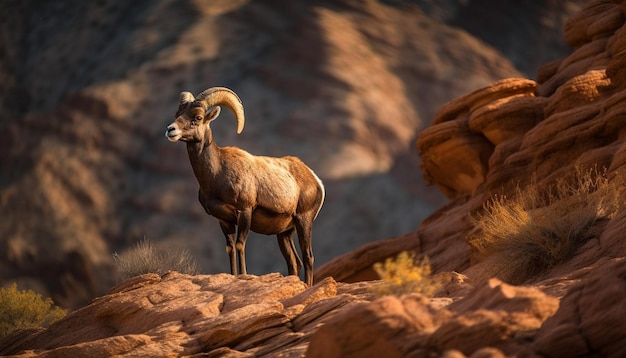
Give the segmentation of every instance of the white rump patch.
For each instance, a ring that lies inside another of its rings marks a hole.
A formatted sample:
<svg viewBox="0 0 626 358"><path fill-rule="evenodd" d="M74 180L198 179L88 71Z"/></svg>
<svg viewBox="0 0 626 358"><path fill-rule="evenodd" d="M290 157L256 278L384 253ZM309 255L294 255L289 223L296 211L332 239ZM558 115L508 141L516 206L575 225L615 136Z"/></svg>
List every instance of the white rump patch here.
<svg viewBox="0 0 626 358"><path fill-rule="evenodd" d="M322 198L320 202L320 206L317 209L315 216L314 215L314 220L316 219L323 205L325 198L325 189L323 184L321 180L313 171L313 170L307 167L314 177L318 183L319 186L322 192Z"/></svg>

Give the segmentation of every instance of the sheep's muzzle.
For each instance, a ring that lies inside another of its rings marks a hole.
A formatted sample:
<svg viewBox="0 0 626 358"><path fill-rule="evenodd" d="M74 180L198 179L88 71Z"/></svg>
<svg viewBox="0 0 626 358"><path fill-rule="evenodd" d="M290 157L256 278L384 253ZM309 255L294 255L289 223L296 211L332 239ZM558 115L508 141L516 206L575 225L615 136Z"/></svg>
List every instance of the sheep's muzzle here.
<svg viewBox="0 0 626 358"><path fill-rule="evenodd" d="M165 134L169 141L174 142L178 141L181 137L182 135L182 131L181 131L173 124L172 124L167 127Z"/></svg>

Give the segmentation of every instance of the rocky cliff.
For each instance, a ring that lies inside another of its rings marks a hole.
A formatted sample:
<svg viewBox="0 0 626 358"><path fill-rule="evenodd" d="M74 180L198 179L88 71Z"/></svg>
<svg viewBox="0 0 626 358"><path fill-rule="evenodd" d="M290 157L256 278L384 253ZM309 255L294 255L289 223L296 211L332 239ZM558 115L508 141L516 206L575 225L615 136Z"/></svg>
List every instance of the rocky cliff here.
<svg viewBox="0 0 626 358"><path fill-rule="evenodd" d="M623 327L626 310L622 298L626 291L626 260L614 259L585 270L574 271L565 279L548 279L533 287L510 286L495 278L474 287L461 276L453 276L437 293L438 297L429 299L419 294L377 297L375 287L381 283L371 281L347 284L328 278L307 289L295 276L282 277L278 274L237 277L225 274L190 276L171 272L162 276L151 274L135 277L113 288L109 294L74 312L48 328L17 331L0 341L0 354L21 357L98 357L121 356L163 357L180 356L211 357L349 357L376 356L394 357L537 356L621 356L626 353L622 342L626 337ZM568 287L567 293L561 297L563 286Z"/></svg>
<svg viewBox="0 0 626 358"><path fill-rule="evenodd" d="M351 282L351 276L359 278L375 278L370 264L403 250L415 250L429 256L437 270L480 271L481 259L473 255L467 242L477 232L471 215L482 212L484 204L496 195L515 197L517 189L532 184L546 188L559 179L566 177L580 168L606 168L608 177L623 177L622 99L624 94L622 82L623 48L621 44L624 16L620 2L593 1L565 24L564 39L576 49L572 54L549 63L539 69L537 81L523 78L507 78L459 97L441 106L431 125L420 133L417 142L424 178L443 192L451 201L422 222L418 230L405 236L368 244L319 268L318 277L330 276ZM623 243L618 234L622 220L622 212L609 221L595 240L591 240L566 267L579 268L605 258L619 257L624 251Z"/></svg>

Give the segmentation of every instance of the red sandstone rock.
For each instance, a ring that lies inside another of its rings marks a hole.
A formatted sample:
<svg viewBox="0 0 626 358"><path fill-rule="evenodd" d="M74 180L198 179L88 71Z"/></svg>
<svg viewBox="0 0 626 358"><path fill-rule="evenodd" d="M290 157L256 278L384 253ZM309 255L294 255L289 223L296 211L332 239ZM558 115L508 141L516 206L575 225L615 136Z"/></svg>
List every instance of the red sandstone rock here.
<svg viewBox="0 0 626 358"><path fill-rule="evenodd" d="M545 98L525 95L513 96L496 100L480 108L472 113L469 119L469 126L471 131L477 133L482 133L493 145L498 145L507 140L519 138L544 118L544 106L547 101Z"/></svg>
<svg viewBox="0 0 626 358"><path fill-rule="evenodd" d="M564 37L566 42L573 47L579 47L593 39L596 35L613 32L623 23L623 13L620 15L619 5L615 2L603 0L590 1L585 8L576 15L567 21L564 31Z"/></svg>
<svg viewBox="0 0 626 358"><path fill-rule="evenodd" d="M232 355L266 353L291 349L294 355L306 349L307 339L312 333L309 325L317 325L351 300L362 300L364 296L358 293L354 296L348 294L336 295L336 283L330 278L309 289L295 276L283 277L277 274L236 278L230 275L191 276L170 272L162 276L151 274L136 277L112 289L110 294L94 300L91 304L72 313L46 330L17 332L0 343L0 354L13 354L25 351L21 356L53 356L57 355L86 356L106 356L129 354L137 356L190 355L202 352ZM333 298L340 298L342 303L333 306L317 305ZM306 315L315 319L303 320Z"/></svg>
<svg viewBox="0 0 626 358"><path fill-rule="evenodd" d="M312 336L307 352L307 357L337 357L382 356L403 357L408 356L425 357L452 351L459 351L468 356L486 349L514 354L522 352L529 354L530 350L524 346L525 340L538 330L542 323L558 309L558 300L543 293L537 289L509 286L497 280L492 280L487 284L474 290L467 296L446 307L435 306L433 302L419 295L409 295L398 298L388 296L369 303L361 303L330 320Z"/></svg>
<svg viewBox="0 0 626 358"><path fill-rule="evenodd" d="M391 296L384 297L371 303L363 303L358 305L329 321L316 332L311 339L309 347L306 353L307 357L346 357L369 356L402 357L406 355L420 339L424 344L428 335L445 320L449 319L450 315L446 310L438 310L432 307L425 297L417 295L398 298Z"/></svg>
<svg viewBox="0 0 626 358"><path fill-rule="evenodd" d="M623 258L610 265L605 265L602 270L593 273L585 280L571 288L561 301L560 307L554 316L547 320L538 333L532 348L540 355L555 356L622 356L626 354L626 346L623 344L626 338L626 330L624 326L624 319L626 315L626 302L622 299L626 293L626 262Z"/></svg>
<svg viewBox="0 0 626 358"><path fill-rule="evenodd" d="M624 86L626 82L624 36L624 2L592 1L582 12L567 24L566 39L577 48L571 55L547 65L541 70L536 90L530 85L520 92L510 91L506 87L520 80L501 81L456 99L441 107L432 125L421 133L417 141L425 178L454 200L423 221L416 233L395 239L398 250L386 250L390 258L410 246L430 259L436 272L457 271L467 276L472 284L480 286L504 270L501 262L474 255L467 245L470 237L480 235L469 216L481 210L481 205L495 194L514 195L516 186L523 187L533 181L546 184L568 175L578 168L606 167L610 178L625 175L626 104ZM459 315L447 320L438 333L432 333L429 343L435 342L442 348L437 352L448 355L493 354L572 356L580 354L623 355L623 350L612 342L621 342L625 322L621 303L612 298L619 297L621 265L608 265L605 261L615 257L622 261L626 250L622 234L626 228L626 212L623 208L616 216L598 225L598 236L581 247L571 259L526 282L555 297L562 298L559 310L552 319L547 317L556 311L557 301L549 297L532 299L537 305L521 306L536 313L514 323L509 318L514 308L479 310L477 306L488 305L490 294L475 296L476 306L469 305L471 294L449 306L448 310L458 307ZM367 252L376 244L370 244L333 262L331 266L319 270L330 276L355 262L362 268L369 267L365 258L375 258L370 264L384 260L385 256ZM522 340L518 336L526 323L530 333ZM462 340L461 334L452 336L452 332L462 332L475 339ZM478 168L471 177L466 168ZM338 325L333 332L342 331Z"/></svg>

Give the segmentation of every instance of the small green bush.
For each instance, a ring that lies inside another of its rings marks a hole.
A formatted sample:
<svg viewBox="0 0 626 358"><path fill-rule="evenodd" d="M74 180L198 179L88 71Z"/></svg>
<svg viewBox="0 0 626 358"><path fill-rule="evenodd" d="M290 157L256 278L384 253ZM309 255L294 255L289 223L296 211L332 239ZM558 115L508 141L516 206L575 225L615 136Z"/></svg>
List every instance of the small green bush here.
<svg viewBox="0 0 626 358"><path fill-rule="evenodd" d="M436 290L437 284L430 278L431 270L427 257L417 262L414 254L403 251L394 258L387 258L384 263L374 263L373 268L382 280L382 284L375 288L379 296L390 295L400 295L412 293L420 293L429 296Z"/></svg>
<svg viewBox="0 0 626 358"><path fill-rule="evenodd" d="M176 271L181 273L194 275L199 272L199 266L188 250L169 251L159 250L155 247L146 239L138 242L135 247L129 249L119 255L116 253L113 255L118 267L118 271L122 279L127 279L136 276L148 273L164 274L169 271Z"/></svg>
<svg viewBox="0 0 626 358"><path fill-rule="evenodd" d="M0 338L6 336L14 330L35 327L46 327L65 316L67 312L63 309L53 305L53 301L50 298L42 299L41 295L36 293L31 290L25 291L19 291L15 282L9 288L0 288Z"/></svg>
<svg viewBox="0 0 626 358"><path fill-rule="evenodd" d="M498 277L513 284L519 284L558 264L570 259L583 244L598 235L598 227L616 215L623 202L623 180L619 177L607 178L606 170L599 171L595 169L583 170L578 167L571 177L558 180L555 184L547 187L532 184L521 190L518 186L515 196L510 199L505 196L495 196L484 205L484 212L472 219L480 231L469 242L475 251L495 264Z"/></svg>

